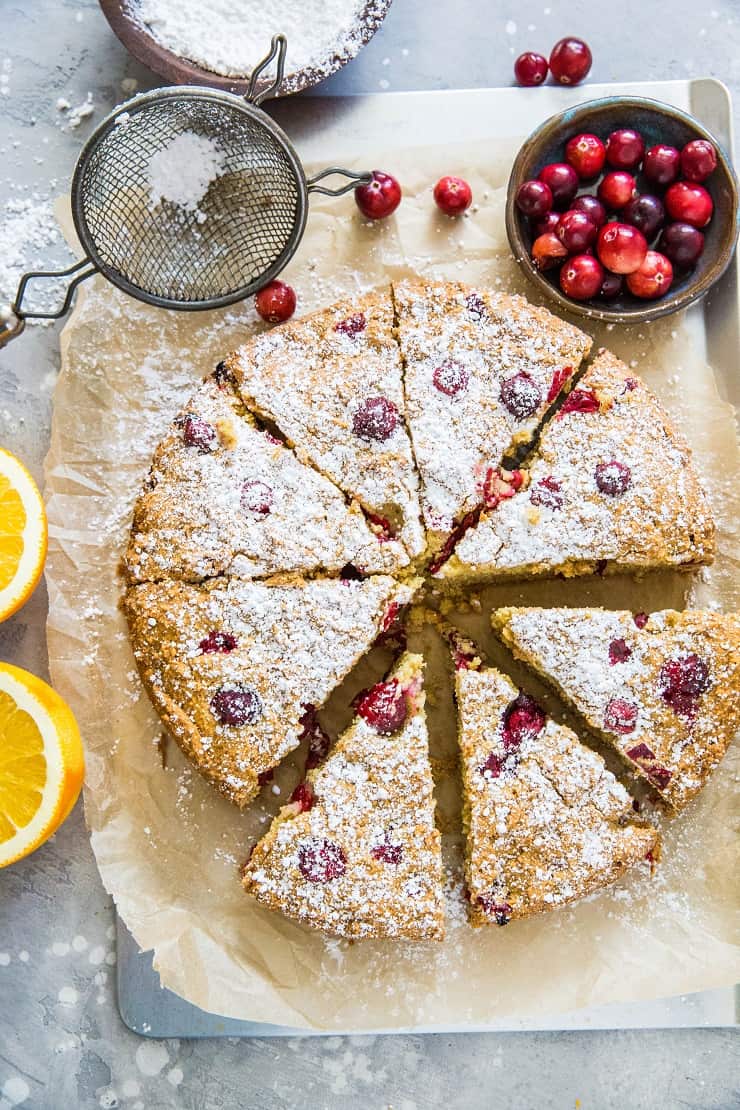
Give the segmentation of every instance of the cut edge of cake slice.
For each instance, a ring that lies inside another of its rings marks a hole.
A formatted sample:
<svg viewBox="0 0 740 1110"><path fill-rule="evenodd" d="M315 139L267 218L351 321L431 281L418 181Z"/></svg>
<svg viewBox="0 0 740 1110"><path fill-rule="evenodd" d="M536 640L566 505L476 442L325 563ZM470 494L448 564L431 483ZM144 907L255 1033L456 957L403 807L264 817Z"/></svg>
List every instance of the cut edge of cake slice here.
<svg viewBox="0 0 740 1110"><path fill-rule="evenodd" d="M491 625L506 646L578 713L594 734L617 751L631 771L645 780L674 813L682 809L701 789L721 761L740 726L740 615L697 610L665 610L648 614L596 608L545 608L509 607L493 611Z"/></svg>
<svg viewBox="0 0 740 1110"><path fill-rule="evenodd" d="M602 758L581 742L573 731L547 717L537 702L494 667L484 666L473 642L462 639L453 655L463 787L463 822L465 837L465 870L471 925L503 925L574 902L609 887L633 866L646 861L652 869L660 854L660 838L656 828L635 816L632 798L607 768Z"/></svg>
<svg viewBox="0 0 740 1110"><path fill-rule="evenodd" d="M412 940L444 939L444 908L440 838L434 819L435 806L424 709L423 657L405 652L384 681L357 696L355 720L336 741L324 761L299 784L262 839L258 841L242 870L243 888L263 905L327 935L351 938L404 938Z"/></svg>

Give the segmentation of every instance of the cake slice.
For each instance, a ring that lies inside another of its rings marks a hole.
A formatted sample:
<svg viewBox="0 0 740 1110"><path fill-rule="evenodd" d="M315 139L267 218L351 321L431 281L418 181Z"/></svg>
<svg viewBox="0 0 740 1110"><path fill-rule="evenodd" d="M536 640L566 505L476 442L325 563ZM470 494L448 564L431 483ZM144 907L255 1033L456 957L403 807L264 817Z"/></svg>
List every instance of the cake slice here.
<svg viewBox="0 0 740 1110"><path fill-rule="evenodd" d="M426 549L421 521L417 477L405 420L400 353L393 334L393 310L389 288L338 302L335 306L260 334L226 360L226 371L232 375L246 407L279 428L300 459L318 469L363 506L380 530L398 539L413 559Z"/></svg>
<svg viewBox="0 0 740 1110"><path fill-rule="evenodd" d="M357 502L349 502L333 483L297 459L294 453L262 427L246 411L224 375L218 371L200 385L157 448L146 485L135 506L131 536L123 564L130 582L155 581L166 577L194 581L228 572L246 578L262 578L281 573L338 573L349 563L364 573L389 572L409 563L403 545L373 531Z"/></svg>
<svg viewBox="0 0 740 1110"><path fill-rule="evenodd" d="M465 516L489 499L496 471L505 455L531 440L551 404L569 383L591 348L591 337L519 296L476 290L460 283L428 280L405 280L393 284L397 332L404 364L406 414L421 481L422 509L432 548L437 549Z"/></svg>
<svg viewBox="0 0 740 1110"><path fill-rule="evenodd" d="M466 840L466 879L470 902L469 914L472 925L498 924L540 913L574 901L614 883L628 868L643 861L655 862L659 853L659 837L653 826L636 820L631 798L595 752L583 745L571 730L550 720L531 696L516 689L508 678L458 650L455 654L455 688L458 710L463 786L463 821Z"/></svg>
<svg viewBox="0 0 740 1110"><path fill-rule="evenodd" d="M492 614L493 626L514 654L550 683L583 717L597 734L616 748L636 772L644 776L674 810L679 810L700 790L725 753L740 725L740 615L690 610L656 612L650 615L590 608L504 608Z"/></svg>
<svg viewBox="0 0 740 1110"><path fill-rule="evenodd" d="M337 741L323 764L307 776L257 845L243 871L243 885L259 902L324 933L344 937L442 939L444 932L440 836L435 827L433 790L422 687L423 661L420 655L404 654L387 679L357 697L355 721Z"/></svg>
<svg viewBox="0 0 740 1110"><path fill-rule="evenodd" d="M714 526L710 509L693 467L689 449L679 437L655 395L614 356L603 350L546 426L533 459L508 488L501 488L498 504L484 512L479 521L462 536L451 558L437 573L446 580L564 575L637 571L661 568L690 569L714 560Z"/></svg>
<svg viewBox="0 0 740 1110"><path fill-rule="evenodd" d="M178 582L146 583L129 588L123 602L136 661L145 686L163 722L200 772L231 800L242 807L258 792L260 778L298 744L311 716L411 598L418 583L401 584L384 575L358 581L328 579L278 586L235 579L215 579L201 585Z"/></svg>

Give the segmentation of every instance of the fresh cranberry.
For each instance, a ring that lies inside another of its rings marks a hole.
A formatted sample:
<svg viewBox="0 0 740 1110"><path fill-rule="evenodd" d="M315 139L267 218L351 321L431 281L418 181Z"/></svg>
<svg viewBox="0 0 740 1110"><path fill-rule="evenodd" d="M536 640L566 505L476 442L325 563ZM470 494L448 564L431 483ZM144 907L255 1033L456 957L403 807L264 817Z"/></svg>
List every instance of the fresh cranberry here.
<svg viewBox="0 0 740 1110"><path fill-rule="evenodd" d="M632 656L632 650L623 638L615 638L610 643L608 649L609 664L614 665L625 662Z"/></svg>
<svg viewBox="0 0 740 1110"><path fill-rule="evenodd" d="M315 768L324 760L331 746L331 740L318 721L315 707L309 706L300 719L302 730L299 740L308 740L308 748L305 766L307 771Z"/></svg>
<svg viewBox="0 0 740 1110"><path fill-rule="evenodd" d="M217 436L215 428L205 420L192 416L186 416L183 427L183 439L186 446L198 448L199 453L205 454L214 450L217 443Z"/></svg>
<svg viewBox="0 0 740 1110"><path fill-rule="evenodd" d="M401 610L401 604L395 600L389 606L384 615L381 626L381 632L387 632L392 629L394 625L397 621Z"/></svg>
<svg viewBox="0 0 740 1110"><path fill-rule="evenodd" d="M552 195L552 206L561 210L569 207L578 190L579 182L578 176L574 168L567 163L552 163L543 167L538 176L540 182L548 186Z"/></svg>
<svg viewBox="0 0 740 1110"><path fill-rule="evenodd" d="M592 389L575 388L569 393L564 402L557 415L558 420L570 413L587 414L599 412L600 408L599 400Z"/></svg>
<svg viewBox="0 0 740 1110"><path fill-rule="evenodd" d="M717 153L713 144L707 140L697 139L689 142L683 147L680 157L681 170L684 178L692 183L703 182L717 167Z"/></svg>
<svg viewBox="0 0 740 1110"><path fill-rule="evenodd" d="M560 214L552 210L542 217L533 222L533 230L535 238L548 233L556 231L560 218Z"/></svg>
<svg viewBox="0 0 740 1110"><path fill-rule="evenodd" d="M597 189L598 197L607 208L614 210L622 209L636 194L636 183L633 175L625 171L611 171L604 176Z"/></svg>
<svg viewBox="0 0 740 1110"><path fill-rule="evenodd" d="M483 764L478 769L479 773L484 777L489 778L499 778L508 761L506 758L493 753L491 753Z"/></svg>
<svg viewBox="0 0 740 1110"><path fill-rule="evenodd" d="M574 168L581 179L590 179L598 175L603 168L606 156L606 152L604 144L598 136L590 133L581 133L568 140L565 149L566 160Z"/></svg>
<svg viewBox="0 0 740 1110"><path fill-rule="evenodd" d="M604 727L609 730L624 735L628 734L634 730L637 718L638 710L635 704L621 698L611 698L606 707L604 717Z"/></svg>
<svg viewBox="0 0 740 1110"><path fill-rule="evenodd" d="M307 782L300 782L295 788L290 797L289 803L294 805L296 814L308 811L311 809L314 803L314 792L312 786Z"/></svg>
<svg viewBox="0 0 740 1110"><path fill-rule="evenodd" d="M619 296L623 288L623 279L621 275L615 274L609 271L605 271L604 276L599 294L600 297L606 300L612 300Z"/></svg>
<svg viewBox="0 0 740 1110"><path fill-rule="evenodd" d="M624 379L624 386L623 393L631 392L639 388L641 384L639 379L632 377L628 377Z"/></svg>
<svg viewBox="0 0 740 1110"><path fill-rule="evenodd" d="M678 177L680 165L680 153L675 147L660 143L651 147L646 151L643 162L643 172L648 181L655 185L666 187L674 182Z"/></svg>
<svg viewBox="0 0 740 1110"><path fill-rule="evenodd" d="M380 542L386 542L393 538L394 533L391 525L388 519L379 514L364 509L365 518L371 529Z"/></svg>
<svg viewBox="0 0 740 1110"><path fill-rule="evenodd" d="M258 292L255 297L255 308L262 319L269 323L275 324L283 322L292 316L296 307L296 295L292 287L282 281L274 280Z"/></svg>
<svg viewBox="0 0 740 1110"><path fill-rule="evenodd" d="M433 372L432 379L435 389L449 397L455 397L467 390L469 383L469 372L462 363L454 359L445 359Z"/></svg>
<svg viewBox="0 0 740 1110"><path fill-rule="evenodd" d="M629 487L631 483L631 470L627 465L617 460L599 463L596 467L594 474L595 482L599 490L606 495L614 497L622 495Z"/></svg>
<svg viewBox="0 0 740 1110"><path fill-rule="evenodd" d="M552 402L559 394L562 388L572 375L573 371L573 366L564 366L556 370L553 375L546 399L548 403Z"/></svg>
<svg viewBox="0 0 740 1110"><path fill-rule="evenodd" d="M400 422L399 412L395 404L382 396L367 398L356 410L353 417L353 432L357 437L370 441L384 442L393 435Z"/></svg>
<svg viewBox="0 0 740 1110"><path fill-rule="evenodd" d="M595 196L591 194L585 194L575 198L572 204L572 210L584 212L599 229L607 220L607 213L605 208L601 201Z"/></svg>
<svg viewBox="0 0 740 1110"><path fill-rule="evenodd" d="M657 251L649 250L646 255L644 261L638 269L626 276L626 284L632 294L642 299L655 299L665 294L671 286L673 278L673 268L669 259Z"/></svg>
<svg viewBox="0 0 740 1110"><path fill-rule="evenodd" d="M353 338L366 329L366 318L363 312L358 312L336 323L333 330L336 332Z"/></svg>
<svg viewBox="0 0 740 1110"><path fill-rule="evenodd" d="M435 202L442 212L451 217L458 216L468 209L472 202L472 191L469 184L462 178L454 176L444 176L437 183L434 188L433 194Z"/></svg>
<svg viewBox="0 0 740 1110"><path fill-rule="evenodd" d="M236 649L238 643L237 638L230 633L221 630L213 629L209 632L207 637L200 641L199 647L200 652L204 654L214 653L227 654Z"/></svg>
<svg viewBox="0 0 740 1110"><path fill-rule="evenodd" d="M645 236L648 240L652 240L662 226L665 220L665 209L663 203L658 197L648 194L633 197L621 211L620 217L622 221L637 227Z"/></svg>
<svg viewBox="0 0 740 1110"><path fill-rule="evenodd" d="M626 754L640 766L651 782L660 789L665 789L672 777L672 772L657 762L654 752L645 743L640 743L632 748L627 750Z"/></svg>
<svg viewBox="0 0 740 1110"><path fill-rule="evenodd" d="M298 866L301 873L307 881L314 883L327 883L344 875L346 870L346 857L341 847L336 843L325 838L311 837L300 845L298 853Z"/></svg>
<svg viewBox="0 0 740 1110"><path fill-rule="evenodd" d="M243 484L240 497L240 504L243 512L253 515L259 518L270 514L273 501L273 494L271 488L264 482L254 479Z"/></svg>
<svg viewBox="0 0 740 1110"><path fill-rule="evenodd" d="M535 219L543 217L553 208L553 194L550 186L541 180L529 180L522 183L518 188L516 194L516 205L524 215Z"/></svg>
<svg viewBox="0 0 740 1110"><path fill-rule="evenodd" d="M643 742L642 742L625 751L628 757L636 761L644 760L649 761L654 761L656 757L654 752Z"/></svg>
<svg viewBox="0 0 740 1110"><path fill-rule="evenodd" d="M697 228L701 228L707 225L712 218L713 210L713 202L710 195L703 185L680 181L670 186L665 195L665 206L672 220L688 223Z"/></svg>
<svg viewBox="0 0 740 1110"><path fill-rule="evenodd" d="M694 716L697 699L708 690L710 683L709 669L704 660L692 653L688 655L671 659L662 666L659 676L659 690L664 701L679 715Z"/></svg>
<svg viewBox="0 0 740 1110"><path fill-rule="evenodd" d="M395 866L399 865L403 857L403 845L396 843L392 843L387 834L385 840L371 850L371 856L376 859L385 863Z"/></svg>
<svg viewBox="0 0 740 1110"><path fill-rule="evenodd" d="M213 374L213 378L221 389L234 384L234 377L227 365L223 360L217 364Z"/></svg>
<svg viewBox="0 0 740 1110"><path fill-rule="evenodd" d="M480 487L485 508L492 509L496 508L501 501L511 498L521 487L523 479L523 474L521 470L506 471L501 468L494 468L488 467Z"/></svg>
<svg viewBox="0 0 740 1110"><path fill-rule="evenodd" d="M354 193L356 203L362 214L370 220L378 220L388 217L396 210L402 199L402 189L396 178L391 175L378 170L373 170L370 183L356 187Z"/></svg>
<svg viewBox="0 0 740 1110"><path fill-rule="evenodd" d="M683 268L691 268L702 254L705 242L703 233L689 223L681 222L673 222L664 229L658 243L658 248L675 266Z"/></svg>
<svg viewBox="0 0 740 1110"><path fill-rule="evenodd" d="M574 37L567 37L558 41L551 52L549 60L550 70L554 79L559 83L565 85L575 85L582 81L591 69L592 59L591 51L584 41Z"/></svg>
<svg viewBox="0 0 740 1110"><path fill-rule="evenodd" d="M476 292L469 292L465 298L465 303L467 311L476 319L480 322L488 317L488 310L484 301L480 295Z"/></svg>
<svg viewBox="0 0 740 1110"><path fill-rule="evenodd" d="M563 293L577 301L587 300L595 296L599 292L603 279L604 273L602 265L593 256L586 254L579 254L572 258L563 265L560 272L560 286Z"/></svg>
<svg viewBox="0 0 740 1110"><path fill-rule="evenodd" d="M403 690L395 678L389 681L378 683L369 690L361 694L357 700L356 707L358 714L381 735L392 735L402 728L406 720L408 712L407 701Z"/></svg>
<svg viewBox="0 0 740 1110"><path fill-rule="evenodd" d="M536 412L543 399L539 387L532 377L525 371L520 371L515 375L503 381L500 388L500 394L501 400L506 409L519 421L525 420Z"/></svg>
<svg viewBox="0 0 740 1110"><path fill-rule="evenodd" d="M548 508L553 511L562 509L564 501L560 482L552 476L548 476L535 484L530 491L530 500L532 504Z"/></svg>
<svg viewBox="0 0 740 1110"><path fill-rule="evenodd" d="M641 135L633 129L625 128L616 130L609 135L606 142L606 159L615 170L629 170L637 168L642 160L645 152L645 146Z"/></svg>
<svg viewBox="0 0 740 1110"><path fill-rule="evenodd" d="M517 83L524 87L531 87L540 85L545 81L548 71L548 62L542 55L532 52L525 52L516 59L514 66L514 73Z"/></svg>
<svg viewBox="0 0 740 1110"><path fill-rule="evenodd" d="M642 611L633 614L633 620L635 624L638 629L643 629L647 624L649 619L649 615Z"/></svg>
<svg viewBox="0 0 740 1110"><path fill-rule="evenodd" d="M222 724L233 726L241 726L255 723L261 716L263 711L260 699L256 691L240 683L230 686L221 686L210 700L210 708L215 718Z"/></svg>
<svg viewBox="0 0 740 1110"><path fill-rule="evenodd" d="M526 740L533 739L545 728L546 715L534 698L522 692L507 706L502 719L502 737L505 750L516 749Z"/></svg>
<svg viewBox="0 0 740 1110"><path fill-rule="evenodd" d="M508 924L512 916L512 907L506 902L501 902L497 901L491 896L478 896L477 901L484 913L494 919L497 925L502 926Z"/></svg>
<svg viewBox="0 0 740 1110"><path fill-rule="evenodd" d="M583 253L593 242L597 233L597 227L585 213L575 210L569 210L564 213L560 220L556 234L569 254Z"/></svg>
<svg viewBox="0 0 740 1110"><path fill-rule="evenodd" d="M619 274L628 274L637 269L644 261L648 246L645 236L635 226L618 222L610 222L599 230L596 248L599 259L607 269Z"/></svg>
<svg viewBox="0 0 740 1110"><path fill-rule="evenodd" d="M561 263L568 255L568 250L555 232L547 232L537 237L532 244L531 253L532 260L536 268L541 271L548 270Z"/></svg>

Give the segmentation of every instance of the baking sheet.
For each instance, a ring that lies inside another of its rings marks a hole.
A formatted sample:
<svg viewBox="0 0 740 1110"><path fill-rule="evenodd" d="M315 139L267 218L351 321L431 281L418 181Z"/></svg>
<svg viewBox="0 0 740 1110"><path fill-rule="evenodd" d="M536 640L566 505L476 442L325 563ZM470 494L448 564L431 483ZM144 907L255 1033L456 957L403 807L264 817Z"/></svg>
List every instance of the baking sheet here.
<svg viewBox="0 0 740 1110"><path fill-rule="evenodd" d="M737 975L732 891L726 881L734 851L733 753L687 819L673 824L658 880L636 877L588 903L502 931L473 934L465 924L458 891L453 892L450 938L442 948L328 942L255 908L237 887L235 868L276 797L240 816L211 792L171 749L166 773L157 767L159 726L138 685L120 615L116 612L116 564L131 505L153 446L189 385L254 323L250 309L186 317L149 310L100 285L87 296L66 332L48 477L51 531L49 636L52 675L79 715L88 746L87 814L102 875L141 946L153 948L162 983L201 1007L238 1018L328 1029L479 1025L613 1000L645 998L731 983ZM388 113L405 113L399 96L377 101L384 144L372 147L355 105L311 105L317 119L333 114L340 120L331 159L388 165L401 175L407 195L397 221L369 229L357 221L351 200L313 203L309 233L287 276L303 292L305 309L411 269L513 288L518 284L503 237L502 194L515 135L485 143L456 126L457 144L394 150ZM608 341L654 383L694 444L719 493L723 556L696 584L696 601L737 605L731 484L737 452L729 412L713 390L715 380L703 364L701 309L643 335L609 334ZM577 599L647 608L682 603L687 579L663 575L640 583L580 583ZM481 208L470 219L452 224L432 212L429 185L453 167L470 178ZM449 707L441 689L432 738L440 764L451 756ZM507 602L556 594L552 583L505 588ZM453 848L456 839L454 789L440 790L442 816ZM500 112L500 92L490 91L486 111L472 116L477 127L512 116ZM563 102L555 89L556 105L542 99L523 133ZM680 102L689 94L683 85L653 93ZM287 790L297 774L285 767L277 781ZM444 135L438 99L428 115ZM347 712L347 692L335 705L337 724ZM471 613L463 618L479 632L486 620ZM469 94L484 107L481 91ZM368 679L355 675L354 689Z"/></svg>

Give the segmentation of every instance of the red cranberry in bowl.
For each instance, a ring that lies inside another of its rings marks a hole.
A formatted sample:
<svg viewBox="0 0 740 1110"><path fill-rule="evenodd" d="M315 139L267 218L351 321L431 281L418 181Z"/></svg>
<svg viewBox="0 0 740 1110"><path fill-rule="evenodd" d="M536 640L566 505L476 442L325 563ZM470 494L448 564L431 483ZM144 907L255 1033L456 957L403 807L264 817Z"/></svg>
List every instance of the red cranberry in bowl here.
<svg viewBox="0 0 740 1110"><path fill-rule="evenodd" d="M540 85L545 81L548 71L548 63L545 57L535 52L525 52L516 59L514 67L514 73L517 83L524 87L532 87Z"/></svg>
<svg viewBox="0 0 740 1110"><path fill-rule="evenodd" d="M679 175L680 163L680 153L675 147L662 143L658 143L649 148L646 152L643 161L643 172L648 181L655 185L666 187L674 182Z"/></svg>
<svg viewBox="0 0 740 1110"><path fill-rule="evenodd" d="M578 189L579 181L578 176L574 168L567 163L550 163L542 168L538 176L540 181L547 185L551 191L553 200L553 208L564 209L568 207L575 196Z"/></svg>
<svg viewBox="0 0 740 1110"><path fill-rule="evenodd" d="M645 147L641 134L633 129L625 128L616 130L609 135L606 142L606 159L613 168L619 170L629 170L637 168L644 157Z"/></svg>
<svg viewBox="0 0 740 1110"><path fill-rule="evenodd" d="M606 208L596 196L589 194L585 194L575 198L570 209L572 210L584 212L599 229L607 220L607 215Z"/></svg>
<svg viewBox="0 0 740 1110"><path fill-rule="evenodd" d="M534 265L540 270L547 270L561 263L568 255L568 250L556 233L549 232L538 236L532 245L531 254Z"/></svg>
<svg viewBox="0 0 740 1110"><path fill-rule="evenodd" d="M648 245L644 235L636 228L631 225L618 222L612 222L603 226L599 231L596 246L598 258L606 268L617 274L627 274L633 272L642 264L648 249Z"/></svg>
<svg viewBox="0 0 740 1110"><path fill-rule="evenodd" d="M562 267L560 273L560 287L565 295L579 301L587 300L595 296L599 293L603 281L604 271L599 261L591 255L585 254L579 254L568 260Z"/></svg>
<svg viewBox="0 0 740 1110"><path fill-rule="evenodd" d="M598 295L605 300L613 300L621 294L623 287L623 278L618 274L613 273L609 271L605 271L604 277L601 288Z"/></svg>
<svg viewBox="0 0 740 1110"><path fill-rule="evenodd" d="M556 234L569 254L584 252L594 242L597 232L597 227L585 213L570 209L561 216Z"/></svg>
<svg viewBox="0 0 740 1110"><path fill-rule="evenodd" d="M634 176L625 171L611 171L605 175L598 187L598 198L608 209L617 210L625 206L636 195L636 184Z"/></svg>
<svg viewBox="0 0 740 1110"><path fill-rule="evenodd" d="M681 172L686 180L696 183L705 181L717 167L717 153L713 144L707 140L697 139L689 142L683 147L680 157Z"/></svg>
<svg viewBox="0 0 740 1110"><path fill-rule="evenodd" d="M269 323L275 324L286 321L293 315L296 307L296 294L291 286L279 280L271 282L257 293L255 297L255 308L262 319Z"/></svg>
<svg viewBox="0 0 740 1110"><path fill-rule="evenodd" d="M641 266L635 271L627 275L626 280L627 287L632 294L642 299L654 299L665 294L671 286L673 278L673 268L668 258L656 251L648 250Z"/></svg>
<svg viewBox="0 0 740 1110"><path fill-rule="evenodd" d="M544 216L553 208L553 195L549 185L540 180L530 180L522 183L519 187L516 194L516 206L522 214L531 218L540 218Z"/></svg>
<svg viewBox="0 0 740 1110"><path fill-rule="evenodd" d="M356 203L362 214L371 221L386 218L394 212L402 200L402 191L399 182L391 175L378 170L373 170L370 183L358 186L354 192Z"/></svg>
<svg viewBox="0 0 740 1110"><path fill-rule="evenodd" d="M533 226L533 230L536 237L552 232L556 231L560 218L560 214L554 211L549 211L542 217L535 222Z"/></svg>
<svg viewBox="0 0 740 1110"><path fill-rule="evenodd" d="M621 220L638 228L649 241L653 239L665 222L665 209L661 200L656 196L645 194L633 198L621 211L620 216Z"/></svg>
<svg viewBox="0 0 740 1110"><path fill-rule="evenodd" d="M665 195L665 205L671 219L688 223L697 228L702 228L708 224L713 214L713 201L705 187L701 185L683 181L679 181L670 186Z"/></svg>
<svg viewBox="0 0 740 1110"><path fill-rule="evenodd" d="M589 47L583 40L573 37L565 37L556 43L550 55L549 62L550 70L554 79L559 83L565 85L576 85L585 78L590 70L592 62L592 56Z"/></svg>
<svg viewBox="0 0 740 1110"><path fill-rule="evenodd" d="M442 212L451 217L459 216L468 209L472 202L472 191L470 185L462 178L448 175L441 178L434 187L433 195L435 202Z"/></svg>
<svg viewBox="0 0 740 1110"><path fill-rule="evenodd" d="M590 179L596 177L601 171L604 165L606 154L604 143L598 136L590 133L581 133L572 137L567 143L565 149L566 160L574 168L581 179Z"/></svg>
<svg viewBox="0 0 740 1110"><path fill-rule="evenodd" d="M690 224L682 222L673 222L664 229L658 243L658 249L676 266L683 268L689 268L693 266L701 255L704 248L704 234Z"/></svg>

